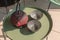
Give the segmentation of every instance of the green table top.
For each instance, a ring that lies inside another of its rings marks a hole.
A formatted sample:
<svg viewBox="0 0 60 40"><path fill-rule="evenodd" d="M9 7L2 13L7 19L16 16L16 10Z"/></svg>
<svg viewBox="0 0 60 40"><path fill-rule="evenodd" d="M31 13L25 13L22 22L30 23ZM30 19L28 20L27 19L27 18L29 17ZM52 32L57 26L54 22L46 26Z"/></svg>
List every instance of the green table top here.
<svg viewBox="0 0 60 40"><path fill-rule="evenodd" d="M49 0L55 4L60 5L60 0Z"/></svg>
<svg viewBox="0 0 60 40"><path fill-rule="evenodd" d="M37 9L34 8L26 7L22 10L26 13L27 13L28 16L31 12L31 11L35 10L39 10L43 13L43 17L39 20L37 21L40 21L42 26L40 27L42 28L38 29L40 30L34 33L28 32L28 30L23 29L25 28L21 29L15 28L10 22L10 18L11 14L15 11L14 10L8 13L8 14L5 18L3 23L3 27L4 31L7 35L8 36L12 39L15 40L40 40L48 35L51 30L52 26L52 21L50 15L45 11L41 9L39 9L35 8Z"/></svg>

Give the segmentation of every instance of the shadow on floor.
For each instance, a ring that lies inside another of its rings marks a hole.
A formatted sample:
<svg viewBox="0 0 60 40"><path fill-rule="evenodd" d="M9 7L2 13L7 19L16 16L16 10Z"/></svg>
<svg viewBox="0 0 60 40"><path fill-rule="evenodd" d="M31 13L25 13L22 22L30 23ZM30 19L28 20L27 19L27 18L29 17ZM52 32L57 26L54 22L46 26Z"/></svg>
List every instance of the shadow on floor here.
<svg viewBox="0 0 60 40"><path fill-rule="evenodd" d="M17 0L0 0L0 7L4 7L9 6L15 4L15 2L19 1L20 0L15 1Z"/></svg>

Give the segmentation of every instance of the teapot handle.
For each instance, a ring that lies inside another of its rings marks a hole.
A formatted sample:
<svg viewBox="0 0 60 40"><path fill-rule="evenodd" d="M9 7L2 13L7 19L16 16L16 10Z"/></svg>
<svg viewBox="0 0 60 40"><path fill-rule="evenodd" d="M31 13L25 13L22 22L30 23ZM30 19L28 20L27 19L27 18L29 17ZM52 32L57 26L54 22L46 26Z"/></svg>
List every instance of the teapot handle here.
<svg viewBox="0 0 60 40"><path fill-rule="evenodd" d="M16 11L20 10L20 2L18 0L16 7Z"/></svg>

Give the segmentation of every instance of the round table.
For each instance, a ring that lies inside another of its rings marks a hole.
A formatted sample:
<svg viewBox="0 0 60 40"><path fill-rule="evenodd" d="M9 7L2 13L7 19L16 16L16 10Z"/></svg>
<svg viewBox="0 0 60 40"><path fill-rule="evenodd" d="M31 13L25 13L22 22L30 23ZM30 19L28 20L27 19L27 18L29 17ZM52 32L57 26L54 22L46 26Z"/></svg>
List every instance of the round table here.
<svg viewBox="0 0 60 40"><path fill-rule="evenodd" d="M15 27L11 24L10 19L11 14L16 10L14 8L13 11L9 12L7 16L4 18L3 25L3 29L6 35L7 36L13 40L40 40L46 37L50 32L52 28L52 20L50 15L48 15L50 14L45 11L41 9L37 8L29 7L25 7L23 10L21 7L22 12L23 11L28 15L34 10L38 10L42 12L43 13L43 17L37 21L41 22L41 27L37 32L33 33L32 33L24 28L20 29L19 29Z"/></svg>

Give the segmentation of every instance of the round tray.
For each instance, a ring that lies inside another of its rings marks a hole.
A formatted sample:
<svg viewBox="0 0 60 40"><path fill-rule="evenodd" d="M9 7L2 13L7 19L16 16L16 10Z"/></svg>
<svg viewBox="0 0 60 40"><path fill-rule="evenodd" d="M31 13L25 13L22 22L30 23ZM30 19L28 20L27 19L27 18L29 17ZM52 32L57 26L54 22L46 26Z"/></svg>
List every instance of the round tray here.
<svg viewBox="0 0 60 40"><path fill-rule="evenodd" d="M51 2L55 4L60 5L60 0L50 0Z"/></svg>
<svg viewBox="0 0 60 40"><path fill-rule="evenodd" d="M29 32L23 28L24 29L19 29L13 26L10 22L10 17L11 15L15 10L12 11L8 13L8 14L5 18L3 23L3 27L4 31L8 37L12 39L13 40L40 40L44 38L48 35L52 28L52 20L49 14L50 13L48 13L45 11L41 9L29 7L24 7L26 8L22 9L28 16L31 12L31 11L36 10L38 10L42 12L43 13L43 17L39 20L37 20L41 22L41 28L39 29L40 30L34 33Z"/></svg>

